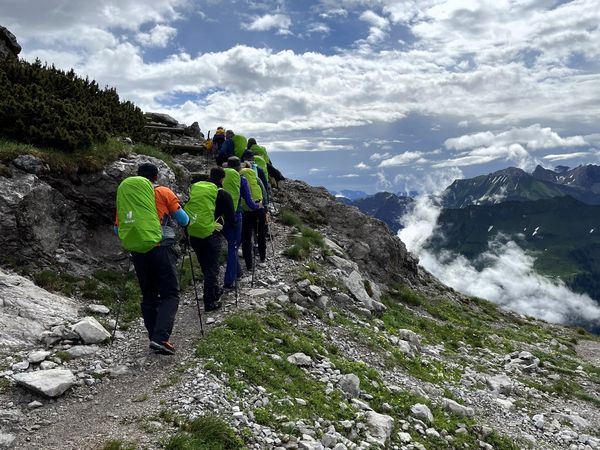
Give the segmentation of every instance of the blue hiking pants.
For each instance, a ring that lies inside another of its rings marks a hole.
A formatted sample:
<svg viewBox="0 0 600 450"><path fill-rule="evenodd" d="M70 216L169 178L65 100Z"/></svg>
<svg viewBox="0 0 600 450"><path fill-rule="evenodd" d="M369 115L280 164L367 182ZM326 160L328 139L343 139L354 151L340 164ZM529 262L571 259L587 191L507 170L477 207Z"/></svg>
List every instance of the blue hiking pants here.
<svg viewBox="0 0 600 450"><path fill-rule="evenodd" d="M224 285L231 288L234 284L237 276L241 275L241 269L238 257L238 250L241 243L242 221L242 212L236 212L235 216L237 221L233 224L226 224L223 230L223 234L227 242L227 260L226 269L224 277Z"/></svg>

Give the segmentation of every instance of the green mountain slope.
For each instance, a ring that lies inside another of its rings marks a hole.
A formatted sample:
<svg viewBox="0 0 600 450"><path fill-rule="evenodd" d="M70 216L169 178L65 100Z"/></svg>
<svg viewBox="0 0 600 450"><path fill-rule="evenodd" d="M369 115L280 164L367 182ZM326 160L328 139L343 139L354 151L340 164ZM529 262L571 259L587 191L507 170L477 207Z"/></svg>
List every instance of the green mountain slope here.
<svg viewBox="0 0 600 450"><path fill-rule="evenodd" d="M438 220L438 232L430 239L429 246L435 250L445 249L455 251L473 260L487 249L489 242L502 235L517 242L522 248L536 257L536 269L545 275L559 277L573 289L579 292L585 292L596 299L600 299L600 269L600 206L584 204L570 197L557 197L546 200L530 201L513 201L490 205L471 206L461 209L444 209Z"/></svg>

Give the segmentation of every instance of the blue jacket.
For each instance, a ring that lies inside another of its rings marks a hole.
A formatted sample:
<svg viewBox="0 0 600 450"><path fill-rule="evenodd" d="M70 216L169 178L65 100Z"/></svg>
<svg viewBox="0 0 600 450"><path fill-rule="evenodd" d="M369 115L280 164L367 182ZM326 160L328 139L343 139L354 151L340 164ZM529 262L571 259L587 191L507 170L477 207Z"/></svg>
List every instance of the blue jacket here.
<svg viewBox="0 0 600 450"><path fill-rule="evenodd" d="M217 157L220 161L226 161L229 157L234 156L234 144L232 139L226 139L221 146Z"/></svg>

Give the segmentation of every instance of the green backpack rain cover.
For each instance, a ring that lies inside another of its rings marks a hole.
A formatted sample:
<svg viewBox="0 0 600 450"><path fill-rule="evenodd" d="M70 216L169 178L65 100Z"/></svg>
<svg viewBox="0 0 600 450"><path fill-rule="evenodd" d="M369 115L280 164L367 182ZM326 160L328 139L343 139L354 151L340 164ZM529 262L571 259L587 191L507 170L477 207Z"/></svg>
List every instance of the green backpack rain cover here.
<svg viewBox="0 0 600 450"><path fill-rule="evenodd" d="M129 251L140 253L148 252L161 242L162 238L161 226L156 208L154 188L151 182L146 178L139 176L131 176L121 182L117 190L117 196L118 234L124 248Z"/></svg>
<svg viewBox="0 0 600 450"><path fill-rule="evenodd" d="M215 219L214 215L216 207L216 199L219 188L213 183L205 181L201 181L193 184L190 190L190 197L184 208L190 219L188 230L189 235L198 238L205 238L211 235L215 230Z"/></svg>
<svg viewBox="0 0 600 450"><path fill-rule="evenodd" d="M243 177L247 179L250 188L252 199L256 202L262 199L262 190L258 182L258 178L256 173L253 169L247 168L243 168L240 172ZM242 198L242 206L244 211L251 211L251 209Z"/></svg>
<svg viewBox="0 0 600 450"><path fill-rule="evenodd" d="M268 171L267 164L262 156L254 156L254 161L256 165L262 169L264 173L268 180Z"/></svg>
<svg viewBox="0 0 600 450"><path fill-rule="evenodd" d="M246 149L247 145L247 138L242 135L235 134L232 138L234 145L234 154L239 158L241 158L243 153Z"/></svg>
<svg viewBox="0 0 600 450"><path fill-rule="evenodd" d="M229 168L225 168L225 177L223 183L223 189L228 192L231 196L233 201L234 209L236 212L237 210L240 198L240 186L241 188L240 174L234 169Z"/></svg>
<svg viewBox="0 0 600 450"><path fill-rule="evenodd" d="M261 146L257 144L254 144L250 149L252 153L256 156L259 156L263 158L266 163L270 163L270 158L269 158L265 147Z"/></svg>

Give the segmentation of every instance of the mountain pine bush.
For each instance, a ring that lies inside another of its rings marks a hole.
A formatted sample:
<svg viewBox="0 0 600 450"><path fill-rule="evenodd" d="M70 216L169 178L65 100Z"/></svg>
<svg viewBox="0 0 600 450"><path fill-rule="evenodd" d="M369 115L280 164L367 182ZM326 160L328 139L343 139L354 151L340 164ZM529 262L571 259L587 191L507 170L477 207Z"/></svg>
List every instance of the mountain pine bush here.
<svg viewBox="0 0 600 450"><path fill-rule="evenodd" d="M115 88L100 88L96 81L78 77L72 69L67 72L57 69L53 66L43 65L38 59L33 63L20 60L4 60L0 65L0 137L11 139L43 147L49 147L67 151L87 149L94 143L103 143L112 135L128 135L135 139L141 139L145 122L142 111L130 102L121 102Z"/></svg>

